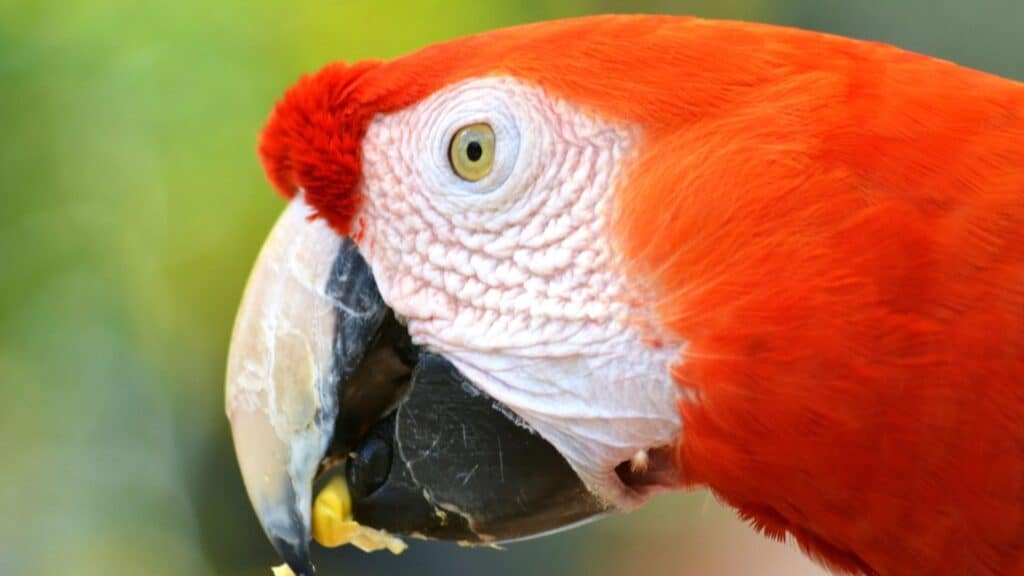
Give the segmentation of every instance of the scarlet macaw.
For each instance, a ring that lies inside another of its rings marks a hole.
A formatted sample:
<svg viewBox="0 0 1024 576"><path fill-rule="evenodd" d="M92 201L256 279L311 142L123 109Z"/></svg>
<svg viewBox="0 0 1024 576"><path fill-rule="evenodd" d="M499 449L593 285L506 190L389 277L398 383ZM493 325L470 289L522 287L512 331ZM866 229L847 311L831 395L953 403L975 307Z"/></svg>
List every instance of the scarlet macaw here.
<svg viewBox="0 0 1024 576"><path fill-rule="evenodd" d="M228 373L227 404L242 473L265 530L294 570L307 573L313 491L344 467L355 521L393 532L484 543L553 530L611 510L631 510L659 491L706 486L771 538L792 535L805 551L836 571L882 574L1024 574L1024 85L882 44L766 25L654 16L608 16L534 24L458 39L388 62L334 63L300 80L274 108L258 148L269 179L290 202L256 265L237 320Z"/></svg>

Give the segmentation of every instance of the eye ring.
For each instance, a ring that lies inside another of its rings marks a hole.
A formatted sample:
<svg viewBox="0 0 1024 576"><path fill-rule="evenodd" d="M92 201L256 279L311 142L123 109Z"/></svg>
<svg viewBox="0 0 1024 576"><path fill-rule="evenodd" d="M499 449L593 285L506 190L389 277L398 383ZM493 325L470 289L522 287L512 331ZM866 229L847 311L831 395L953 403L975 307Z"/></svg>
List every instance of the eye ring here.
<svg viewBox="0 0 1024 576"><path fill-rule="evenodd" d="M471 182L479 181L488 175L493 168L495 155L496 139L494 131L490 125L485 123L475 123L460 128L452 138L449 147L449 161L452 169L461 179Z"/></svg>

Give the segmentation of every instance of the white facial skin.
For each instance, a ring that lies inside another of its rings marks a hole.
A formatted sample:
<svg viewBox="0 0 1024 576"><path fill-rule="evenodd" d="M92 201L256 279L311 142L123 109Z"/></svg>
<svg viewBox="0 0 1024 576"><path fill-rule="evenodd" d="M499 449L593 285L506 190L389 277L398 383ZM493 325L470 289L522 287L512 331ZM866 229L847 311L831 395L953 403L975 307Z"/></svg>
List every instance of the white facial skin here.
<svg viewBox="0 0 1024 576"><path fill-rule="evenodd" d="M375 118L363 139L363 206L355 221L360 250L370 263L384 300L405 320L414 342L444 355L481 389L508 407L558 449L593 492L618 508L632 508L648 497L622 485L613 468L647 449L674 444L680 430L676 385L669 376L669 365L679 358L681 343L654 345L652 341L671 342L656 330L649 311L636 307L644 298L639 286L626 280L610 232L616 185L637 138L631 127L606 123L530 85L511 78L490 77L460 82L405 110ZM479 122L490 124L497 138L492 172L477 182L464 181L451 168L448 146L458 129Z"/></svg>

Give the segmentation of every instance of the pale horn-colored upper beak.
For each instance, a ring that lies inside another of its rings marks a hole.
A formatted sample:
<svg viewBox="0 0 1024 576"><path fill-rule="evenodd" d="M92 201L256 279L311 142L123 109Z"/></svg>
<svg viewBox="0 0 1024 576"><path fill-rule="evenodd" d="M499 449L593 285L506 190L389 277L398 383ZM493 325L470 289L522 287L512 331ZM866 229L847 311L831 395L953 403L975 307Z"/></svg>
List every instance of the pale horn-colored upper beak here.
<svg viewBox="0 0 1024 576"><path fill-rule="evenodd" d="M263 248L249 280L235 324L230 348L226 385L226 409L246 490L266 532L283 556L307 550L310 533L310 502L314 475L332 437L337 408L332 352L336 315L326 289L341 239L322 219L310 220L312 211L299 194L280 217Z"/></svg>

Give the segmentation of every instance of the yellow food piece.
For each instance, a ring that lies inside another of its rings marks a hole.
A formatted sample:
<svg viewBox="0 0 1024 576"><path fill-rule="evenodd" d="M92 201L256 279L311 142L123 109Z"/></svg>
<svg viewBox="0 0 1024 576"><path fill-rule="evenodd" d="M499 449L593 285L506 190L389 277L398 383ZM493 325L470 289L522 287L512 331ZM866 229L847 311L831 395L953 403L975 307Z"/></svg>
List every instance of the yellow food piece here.
<svg viewBox="0 0 1024 576"><path fill-rule="evenodd" d="M273 576L295 576L294 573L287 564L283 564L271 568Z"/></svg>
<svg viewBox="0 0 1024 576"><path fill-rule="evenodd" d="M317 542L326 547L338 547L348 542L353 534L358 531L359 525L352 520L351 505L351 497L344 478L340 477L334 477L317 496L314 502L312 517L312 536Z"/></svg>
<svg viewBox="0 0 1024 576"><path fill-rule="evenodd" d="M346 482L342 476L334 476L315 498L312 514L312 537L322 546L332 548L350 543L365 552L372 552L386 548L395 555L401 553L408 547L402 540L383 531L359 525L353 520L351 498Z"/></svg>

